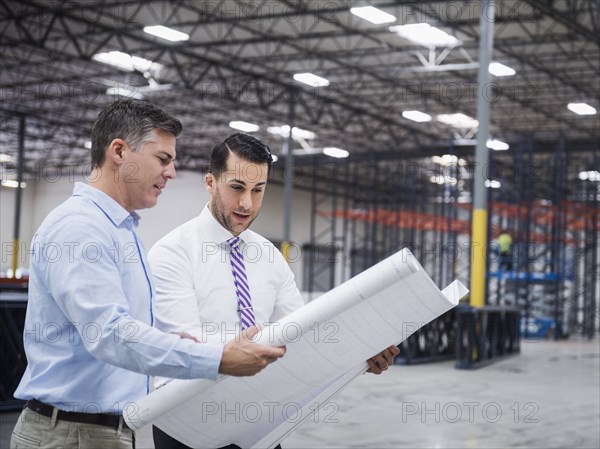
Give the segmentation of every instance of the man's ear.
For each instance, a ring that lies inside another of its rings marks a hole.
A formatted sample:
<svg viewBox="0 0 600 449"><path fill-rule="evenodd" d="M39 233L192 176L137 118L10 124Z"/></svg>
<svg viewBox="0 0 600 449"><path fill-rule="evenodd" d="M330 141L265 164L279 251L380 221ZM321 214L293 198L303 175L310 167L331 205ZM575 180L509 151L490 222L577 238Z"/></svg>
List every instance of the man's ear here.
<svg viewBox="0 0 600 449"><path fill-rule="evenodd" d="M212 194L214 191L216 181L213 174L209 172L206 176L205 179L205 186L208 191Z"/></svg>
<svg viewBox="0 0 600 449"><path fill-rule="evenodd" d="M113 139L110 143L106 152L106 158L110 160L113 164L117 165L121 165L123 161L123 153L127 146L126 142L121 139Z"/></svg>

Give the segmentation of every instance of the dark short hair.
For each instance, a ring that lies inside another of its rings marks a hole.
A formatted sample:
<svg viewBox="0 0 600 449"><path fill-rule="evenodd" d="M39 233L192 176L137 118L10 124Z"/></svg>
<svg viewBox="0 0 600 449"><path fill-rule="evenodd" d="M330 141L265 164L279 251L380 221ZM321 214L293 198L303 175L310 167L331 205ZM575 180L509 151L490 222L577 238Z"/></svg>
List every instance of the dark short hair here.
<svg viewBox="0 0 600 449"><path fill-rule="evenodd" d="M93 127L92 136L91 156L92 168L100 167L104 163L106 150L111 141L118 138L123 139L133 151L139 151L143 145L154 138L156 130L160 130L172 134L176 137L182 132L181 122L153 104L146 101L123 99L114 102L106 107L99 115Z"/></svg>
<svg viewBox="0 0 600 449"><path fill-rule="evenodd" d="M212 152L211 156L209 172L212 173L215 178L219 178L222 173L226 170L227 162L230 152L236 155L246 161L258 164L268 164L268 174L273 160L269 147L257 139L246 133L235 133L226 138L223 142L215 146Z"/></svg>

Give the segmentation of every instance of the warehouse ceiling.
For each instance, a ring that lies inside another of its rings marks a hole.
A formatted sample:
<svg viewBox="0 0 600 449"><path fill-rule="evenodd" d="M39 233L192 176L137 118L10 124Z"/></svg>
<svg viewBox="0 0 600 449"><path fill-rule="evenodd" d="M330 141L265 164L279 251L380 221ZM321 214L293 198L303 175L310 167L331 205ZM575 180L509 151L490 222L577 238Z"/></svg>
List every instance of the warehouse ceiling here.
<svg viewBox="0 0 600 449"><path fill-rule="evenodd" d="M142 97L161 106L181 119L185 128L178 145L178 169L204 170L212 147L233 131L229 121L245 121L259 126L255 134L270 145L274 153L283 156L285 139L266 131L270 127L292 124L317 136L295 142L300 165L316 157L301 155L330 147L346 149L354 161L376 157L379 161L418 160L450 152L472 162L476 126L455 127L442 122L439 115L461 113L476 119L480 2L409 1L148 1L106 0L80 1L40 0L4 0L0 5L0 123L4 173L14 171L21 117L25 117L25 166L30 173L85 166L89 160L86 144L97 113L119 95ZM600 130L598 115L577 115L566 107L570 103L586 103L600 111L600 3L586 0L504 1L496 3L493 60L515 70L515 76L493 77L483 91L491 103L490 137L510 144L510 150L497 153L496 160L514 164L513 152L531 148L541 166L552 160L558 148L564 148L571 178L581 170L597 170ZM451 46L423 47L391 31L390 26L427 22L457 39ZM376 25L351 13L349 8L370 4L396 17L394 22ZM189 34L189 40L172 42L145 32L145 26L161 25ZM119 51L130 56L127 70L102 62L100 54ZM313 87L294 80L294 74L309 72L329 80L328 86ZM414 122L402 114L413 109L430 115L430 122Z"/></svg>

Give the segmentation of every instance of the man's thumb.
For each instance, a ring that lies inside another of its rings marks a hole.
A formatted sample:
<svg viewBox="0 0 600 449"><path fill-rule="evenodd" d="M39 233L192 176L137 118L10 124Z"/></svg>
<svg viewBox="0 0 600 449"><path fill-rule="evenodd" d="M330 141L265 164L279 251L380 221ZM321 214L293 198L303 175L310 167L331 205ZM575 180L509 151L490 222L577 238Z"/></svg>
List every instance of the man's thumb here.
<svg viewBox="0 0 600 449"><path fill-rule="evenodd" d="M259 330L258 326L254 325L244 330L243 333L244 337L248 340L250 340L257 334Z"/></svg>

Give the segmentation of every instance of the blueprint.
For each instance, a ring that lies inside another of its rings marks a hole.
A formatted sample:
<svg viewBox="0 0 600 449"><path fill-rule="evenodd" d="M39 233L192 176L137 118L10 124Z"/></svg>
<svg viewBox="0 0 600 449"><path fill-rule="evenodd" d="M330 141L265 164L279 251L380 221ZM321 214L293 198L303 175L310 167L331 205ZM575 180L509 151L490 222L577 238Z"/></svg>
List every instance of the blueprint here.
<svg viewBox="0 0 600 449"><path fill-rule="evenodd" d="M286 345L287 351L285 356L253 377L220 376L217 380L173 380L125 409L123 413L126 422L131 428L136 429L151 423L190 447L218 447L233 443L243 447L274 447L300 423L318 410L325 414L327 402L341 389L367 370L366 360L391 345L397 345L421 327L453 307L469 291L457 280L441 292L408 249L403 249L316 299L295 312L263 329L254 339L261 344Z"/></svg>

